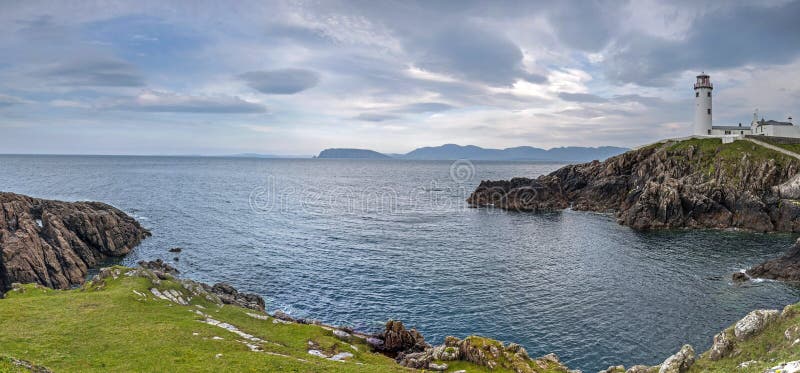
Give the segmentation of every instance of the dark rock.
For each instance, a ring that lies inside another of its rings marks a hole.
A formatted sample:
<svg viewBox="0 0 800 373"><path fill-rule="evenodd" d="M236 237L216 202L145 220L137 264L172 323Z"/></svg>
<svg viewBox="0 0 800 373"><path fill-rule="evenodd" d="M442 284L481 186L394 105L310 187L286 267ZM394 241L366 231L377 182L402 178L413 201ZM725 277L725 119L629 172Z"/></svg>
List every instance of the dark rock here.
<svg viewBox="0 0 800 373"><path fill-rule="evenodd" d="M285 321L293 322L296 321L296 320L281 310L276 310L273 314L272 316L277 319ZM299 323L304 323L305 325L305 322L301 322ZM304 321L306 320L301 320Z"/></svg>
<svg viewBox="0 0 800 373"><path fill-rule="evenodd" d="M160 259L156 259L155 261L142 261L138 262L139 266L145 269L151 270L158 278L162 279L167 279L175 276L179 274L179 270L167 263Z"/></svg>
<svg viewBox="0 0 800 373"><path fill-rule="evenodd" d="M393 353L404 352L408 353L413 352L419 352L425 350L429 345L424 341L424 337L415 329L407 330L401 321L390 320L386 324L384 332L380 336L384 343L380 346L380 351L388 353Z"/></svg>
<svg viewBox="0 0 800 373"><path fill-rule="evenodd" d="M732 275L732 280L735 282L744 282L749 280L749 278L745 273L741 272L737 272Z"/></svg>
<svg viewBox="0 0 800 373"><path fill-rule="evenodd" d="M211 288L211 292L218 296L223 303L265 312L265 303L262 297L255 294L245 293L239 293L232 285L225 283L217 283Z"/></svg>
<svg viewBox="0 0 800 373"><path fill-rule="evenodd" d="M35 283L57 289L64 289L84 283L89 268L96 267L110 257L122 257L151 234L131 217L107 204L95 202L65 202L33 198L12 193L0 192L0 293L8 290L12 283Z"/></svg>
<svg viewBox="0 0 800 373"><path fill-rule="evenodd" d="M736 167L730 168L731 157L718 157L721 147L711 154L708 149L696 149L694 145L676 147L674 141L633 150L606 160L566 166L550 174L533 179L519 178L503 181L482 181L466 201L471 205L522 211L556 211L571 207L577 210L615 213L618 223L640 230L687 227L692 228L738 228L756 231L800 231L800 208L795 201L785 198L791 194L788 185L798 184L800 162L791 157L781 161L757 159L750 153L744 151L735 159Z"/></svg>
<svg viewBox="0 0 800 373"><path fill-rule="evenodd" d="M178 247L173 247L175 248L170 248L168 251L172 253L178 253L182 252L182 248Z"/></svg>
<svg viewBox="0 0 800 373"><path fill-rule="evenodd" d="M751 268L746 271L747 275L751 277L793 282L800 282L800 239L794 245L790 251L781 257L764 262Z"/></svg>

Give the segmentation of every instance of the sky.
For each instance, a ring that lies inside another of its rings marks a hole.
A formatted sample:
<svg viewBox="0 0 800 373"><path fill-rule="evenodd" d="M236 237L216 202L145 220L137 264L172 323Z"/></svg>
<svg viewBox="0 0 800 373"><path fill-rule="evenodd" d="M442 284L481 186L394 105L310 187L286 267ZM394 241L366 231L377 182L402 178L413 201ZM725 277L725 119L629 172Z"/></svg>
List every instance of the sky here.
<svg viewBox="0 0 800 373"><path fill-rule="evenodd" d="M331 147L365 148L400 154L418 147L452 143L497 148L520 146L635 146L666 138L688 135L691 131L694 76L707 72L714 84L714 125L748 124L756 107L766 119L785 120L790 114L800 115L800 13L799 1L583 1L335 1L24 1L0 0L0 153L216 155L246 153L309 155Z"/></svg>

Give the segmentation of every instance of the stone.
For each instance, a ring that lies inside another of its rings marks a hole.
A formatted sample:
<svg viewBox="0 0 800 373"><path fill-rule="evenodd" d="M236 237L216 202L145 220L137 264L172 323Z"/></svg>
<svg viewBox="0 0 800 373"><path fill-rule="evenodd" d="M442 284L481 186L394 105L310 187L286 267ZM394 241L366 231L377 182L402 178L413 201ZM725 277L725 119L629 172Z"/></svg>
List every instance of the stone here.
<svg viewBox="0 0 800 373"><path fill-rule="evenodd" d="M415 369L427 369L432 359L431 353L427 351L418 352L406 353L402 352L398 354L397 361L399 365L410 368Z"/></svg>
<svg viewBox="0 0 800 373"><path fill-rule="evenodd" d="M380 348L381 351L390 353L403 352L417 352L425 350L429 345L424 341L424 337L415 329L407 330L401 321L390 320L386 323L384 332L380 336L383 342Z"/></svg>
<svg viewBox="0 0 800 373"><path fill-rule="evenodd" d="M36 283L50 288L65 289L84 283L89 269L97 267L109 258L125 256L145 238L150 236L150 232L125 213L107 204L96 202L68 202L40 199L12 193L0 192L0 293L9 290L12 283Z"/></svg>
<svg viewBox="0 0 800 373"><path fill-rule="evenodd" d="M182 248L178 247L172 247L174 248L170 248L168 251L172 253L178 253L182 252Z"/></svg>
<svg viewBox="0 0 800 373"><path fill-rule="evenodd" d="M737 365L737 368L741 369L745 369L753 365L758 363L759 362L754 360L750 360L741 363Z"/></svg>
<svg viewBox="0 0 800 373"><path fill-rule="evenodd" d="M429 365L428 363L428 369L434 371L445 371L449 368L448 364L444 363L438 364L434 363L430 363Z"/></svg>
<svg viewBox="0 0 800 373"><path fill-rule="evenodd" d="M773 367L765 371L765 373L800 373L800 360L796 360L798 361L793 361L781 364Z"/></svg>
<svg viewBox="0 0 800 373"><path fill-rule="evenodd" d="M677 353L667 358L660 366L659 373L683 373L688 371L695 361L695 353L693 347L687 344L682 347Z"/></svg>
<svg viewBox="0 0 800 373"><path fill-rule="evenodd" d="M151 271L155 274L162 280L166 279L170 279L179 274L179 270L169 264L165 262L161 259L157 259L154 261L142 261L138 262L138 265L143 268Z"/></svg>
<svg viewBox="0 0 800 373"><path fill-rule="evenodd" d="M293 318L281 310L276 310L273 314L272 316L277 319L291 322L295 321Z"/></svg>
<svg viewBox="0 0 800 373"><path fill-rule="evenodd" d="M636 365L631 367L625 372L628 373L649 373L653 370L651 367L643 365Z"/></svg>
<svg viewBox="0 0 800 373"><path fill-rule="evenodd" d="M714 336L713 340L713 344L709 350L708 358L713 361L716 361L729 355L733 348L735 343L733 334L730 330L726 330Z"/></svg>
<svg viewBox="0 0 800 373"><path fill-rule="evenodd" d="M756 310L751 312L734 325L734 334L737 340L743 340L761 331L773 321L777 320L780 314L780 312L776 310Z"/></svg>
<svg viewBox="0 0 800 373"><path fill-rule="evenodd" d="M259 311L265 312L265 303L263 298L255 294L245 293L239 293L232 285L225 283L218 283L211 287L211 292L218 296L223 303L226 304L234 305Z"/></svg>
<svg viewBox="0 0 800 373"><path fill-rule="evenodd" d="M609 366L607 369L603 370L597 372L599 373L625 373L626 371L623 365L618 365L616 366Z"/></svg>
<svg viewBox="0 0 800 373"><path fill-rule="evenodd" d="M735 272L732 276L732 280L735 282L744 282L749 280L749 278L746 273L742 272Z"/></svg>
<svg viewBox="0 0 800 373"><path fill-rule="evenodd" d="M350 341L352 337L350 333L345 332L345 331L337 329L333 331L333 335L339 339L345 341Z"/></svg>

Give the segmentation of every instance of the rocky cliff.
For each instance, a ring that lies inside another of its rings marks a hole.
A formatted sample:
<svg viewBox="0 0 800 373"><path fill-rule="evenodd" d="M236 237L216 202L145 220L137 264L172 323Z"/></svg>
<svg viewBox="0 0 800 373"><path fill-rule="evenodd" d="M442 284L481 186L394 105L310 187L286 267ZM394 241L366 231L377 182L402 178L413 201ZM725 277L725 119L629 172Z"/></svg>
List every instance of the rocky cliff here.
<svg viewBox="0 0 800 373"><path fill-rule="evenodd" d="M800 283L800 239L798 239L792 248L784 255L778 258L772 259L748 269L743 275L738 273L734 275L734 280L746 280L747 277L769 279L783 281L796 282Z"/></svg>
<svg viewBox="0 0 800 373"><path fill-rule="evenodd" d="M8 290L12 283L35 283L54 288L63 289L83 283L89 268L100 265L106 258L124 255L151 234L131 217L109 205L96 202L65 202L33 198L17 194L0 192L0 292Z"/></svg>
<svg viewBox="0 0 800 373"><path fill-rule="evenodd" d="M467 200L472 206L486 206L519 211L550 211L571 208L578 210L615 213L619 223L638 229L683 228L738 228L756 231L800 231L800 208L797 173L800 168L800 160L774 151L748 141L739 141L723 145L719 139L694 139L679 142L665 142L630 151L607 160L566 166L550 174L533 179L519 178L503 181L482 181Z"/></svg>

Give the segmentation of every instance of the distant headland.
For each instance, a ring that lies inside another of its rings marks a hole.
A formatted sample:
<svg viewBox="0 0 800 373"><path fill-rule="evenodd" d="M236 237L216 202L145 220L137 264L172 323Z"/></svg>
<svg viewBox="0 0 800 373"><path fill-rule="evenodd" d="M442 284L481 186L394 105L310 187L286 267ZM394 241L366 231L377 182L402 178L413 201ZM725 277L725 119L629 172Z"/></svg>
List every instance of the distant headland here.
<svg viewBox="0 0 800 373"><path fill-rule="evenodd" d="M594 160L602 160L623 153L630 149L610 146L594 147L562 147L547 149L525 146L501 149L484 148L473 145L464 146L453 144L446 144L440 146L419 148L404 154L385 154L365 149L348 149L344 148L326 149L319 154L318 158L400 159L411 160L454 160L461 159L499 161L544 161L567 162L582 162Z"/></svg>

